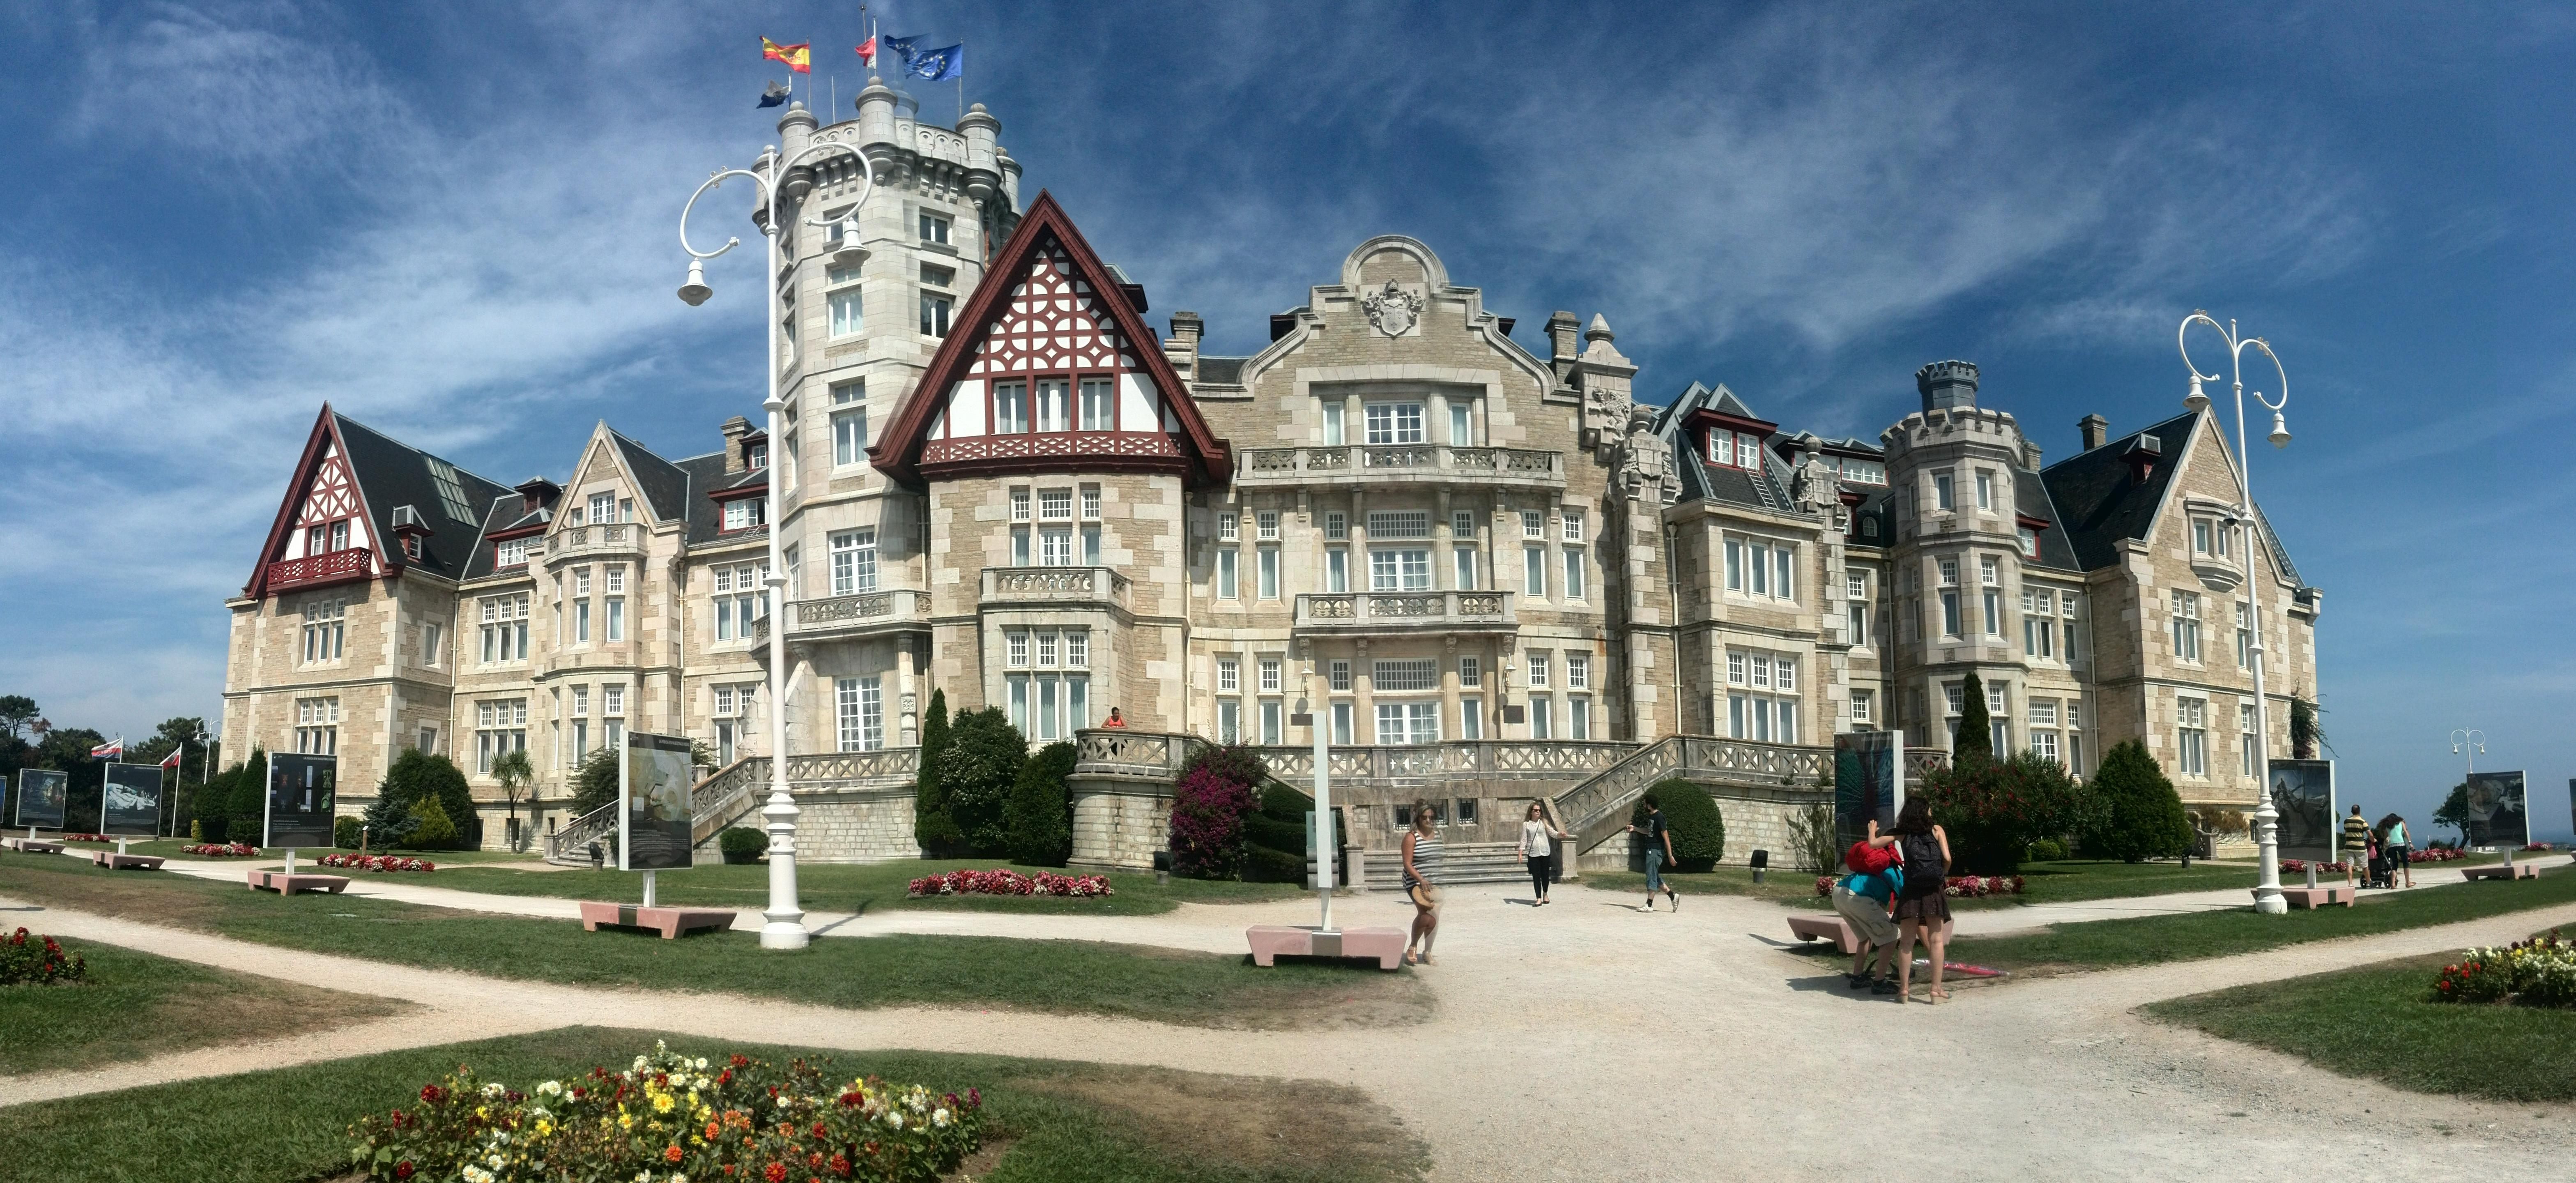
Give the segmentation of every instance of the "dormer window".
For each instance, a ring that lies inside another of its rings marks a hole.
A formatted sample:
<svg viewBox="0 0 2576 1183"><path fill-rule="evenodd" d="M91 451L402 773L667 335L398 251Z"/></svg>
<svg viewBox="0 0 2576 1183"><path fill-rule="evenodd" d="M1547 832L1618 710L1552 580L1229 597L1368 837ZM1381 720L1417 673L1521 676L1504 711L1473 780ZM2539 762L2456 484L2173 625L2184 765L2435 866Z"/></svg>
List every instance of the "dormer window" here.
<svg viewBox="0 0 2576 1183"><path fill-rule="evenodd" d="M1758 437L1747 433L1739 433L1720 428L1711 428L1708 434L1708 459L1711 464L1757 472L1761 471L1761 446Z"/></svg>
<svg viewBox="0 0 2576 1183"><path fill-rule="evenodd" d="M498 541L496 545L495 566L501 568L524 566L527 561L527 538L514 538Z"/></svg>
<svg viewBox="0 0 2576 1183"><path fill-rule="evenodd" d="M401 547L407 558L417 562L421 557L421 540L418 535L406 534L401 537Z"/></svg>
<svg viewBox="0 0 2576 1183"><path fill-rule="evenodd" d="M2039 556L2038 543L2038 535L2036 530L2026 525L2016 529L2020 552L2024 558L2036 560Z"/></svg>
<svg viewBox="0 0 2576 1183"><path fill-rule="evenodd" d="M747 497L724 502L723 529L729 531L749 529L760 525L761 498Z"/></svg>
<svg viewBox="0 0 2576 1183"><path fill-rule="evenodd" d="M1735 462L1734 434L1730 432L1712 430L1709 434L1709 461L1722 466L1733 466Z"/></svg>
<svg viewBox="0 0 2576 1183"><path fill-rule="evenodd" d="M746 468L753 470L766 469L768 461L768 445L764 444L751 444L746 447L745 456Z"/></svg>

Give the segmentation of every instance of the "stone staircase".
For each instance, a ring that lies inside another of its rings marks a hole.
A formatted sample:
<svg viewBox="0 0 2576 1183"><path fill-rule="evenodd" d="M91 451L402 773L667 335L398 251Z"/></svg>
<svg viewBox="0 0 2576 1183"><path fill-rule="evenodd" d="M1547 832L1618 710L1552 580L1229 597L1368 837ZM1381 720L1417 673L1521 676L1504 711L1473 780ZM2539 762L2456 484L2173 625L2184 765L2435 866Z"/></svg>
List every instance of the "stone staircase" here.
<svg viewBox="0 0 2576 1183"><path fill-rule="evenodd" d="M745 757L711 775L692 789L692 799L699 804L693 814L692 843L700 847L729 824L758 808L763 799L758 790L768 783L768 761L766 757ZM613 863L617 826L614 802L579 816L546 839L546 862L566 866L589 866L589 846L595 841L608 851Z"/></svg>
<svg viewBox="0 0 2576 1183"><path fill-rule="evenodd" d="M1439 882L1445 885L1482 883L1527 882L1528 873L1519 863L1516 843L1456 843L1444 845ZM1402 868L1400 847L1383 851L1371 851L1367 854L1366 877L1367 889L1372 892L1396 893L1402 888Z"/></svg>

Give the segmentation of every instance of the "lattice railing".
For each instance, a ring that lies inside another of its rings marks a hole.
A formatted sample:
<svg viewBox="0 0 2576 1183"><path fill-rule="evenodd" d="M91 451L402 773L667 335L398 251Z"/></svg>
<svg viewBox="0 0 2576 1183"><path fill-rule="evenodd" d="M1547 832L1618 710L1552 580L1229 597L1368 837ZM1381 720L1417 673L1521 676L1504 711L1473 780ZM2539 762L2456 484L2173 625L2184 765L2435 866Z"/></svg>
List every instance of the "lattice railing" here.
<svg viewBox="0 0 2576 1183"><path fill-rule="evenodd" d="M1329 474L1405 475L1450 472L1471 476L1555 483L1565 476L1561 453L1537 450L1421 443L1417 444L1377 444L1245 449L1241 454L1238 476L1255 481L1289 481L1302 474Z"/></svg>
<svg viewBox="0 0 2576 1183"><path fill-rule="evenodd" d="M1614 764L1637 745L1621 741L1481 740L1419 745L1333 745L1328 748L1328 770L1337 781L1397 781L1445 775L1464 776L1586 774ZM1255 753L1274 776L1293 784L1311 784L1314 757L1310 746L1257 746Z"/></svg>

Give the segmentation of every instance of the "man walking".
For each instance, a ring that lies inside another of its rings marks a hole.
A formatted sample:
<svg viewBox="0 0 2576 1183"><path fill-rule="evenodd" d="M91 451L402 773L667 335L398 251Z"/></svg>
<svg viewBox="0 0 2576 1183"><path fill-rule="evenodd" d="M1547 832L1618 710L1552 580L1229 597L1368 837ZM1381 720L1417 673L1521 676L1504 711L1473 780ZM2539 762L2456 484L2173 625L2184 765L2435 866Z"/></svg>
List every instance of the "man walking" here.
<svg viewBox="0 0 2576 1183"><path fill-rule="evenodd" d="M1643 910L1651 913L1654 894L1660 890L1666 895L1670 909L1677 914L1679 897L1662 879L1661 868L1673 859L1668 825L1655 795L1649 792L1641 798L1648 811L1644 826L1628 825L1628 831L1645 839L1646 898Z"/></svg>
<svg viewBox="0 0 2576 1183"><path fill-rule="evenodd" d="M2353 882L2357 865L2367 859L2371 838L2370 826L2362 814L2361 807L2356 803L2351 806L2349 814L2343 819L2341 831L2341 849L2346 867L2348 887Z"/></svg>

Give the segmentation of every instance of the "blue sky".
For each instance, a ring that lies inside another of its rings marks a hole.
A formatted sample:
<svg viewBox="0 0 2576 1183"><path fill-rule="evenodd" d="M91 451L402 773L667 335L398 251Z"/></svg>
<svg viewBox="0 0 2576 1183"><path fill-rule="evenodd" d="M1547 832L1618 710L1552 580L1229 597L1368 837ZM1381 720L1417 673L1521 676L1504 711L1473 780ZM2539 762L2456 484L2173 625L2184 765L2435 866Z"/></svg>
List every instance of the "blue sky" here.
<svg viewBox="0 0 2576 1183"><path fill-rule="evenodd" d="M1911 370L1947 356L1980 363L1986 402L2015 412L2053 458L2070 454L2088 411L2126 431L2177 412L2185 386L2172 328L2198 306L2272 339L2291 369L2293 447L2255 457L2256 491L2326 604L2322 690L2347 797L2423 816L2458 772L2448 730L2482 727L2489 767L2530 769L2539 828L2564 835L2576 758L2576 557L2549 532L2576 502L2562 448L2576 422L2574 191L2576 16L2538 6L1843 6L1143 5L886 4L886 29L967 41L966 99L991 105L1030 190L1051 188L1107 257L1149 286L1156 309L1202 311L1215 349L1246 352L1364 237L1415 234L1527 333L1557 307L1609 316L1649 398L1720 380L1791 428L1871 436L1912 404ZM815 41L818 91L857 89L855 4L15 5L0 30L0 403L9 414L0 536L20 605L0 625L0 692L32 693L56 722L140 735L168 714L218 714L226 617L321 400L505 482L566 470L586 426L602 417L674 456L709 449L717 421L755 406L759 330L746 258L723 259L706 309L680 305L673 220L696 181L773 139L755 37ZM925 116L953 115L954 87L924 86Z"/></svg>

